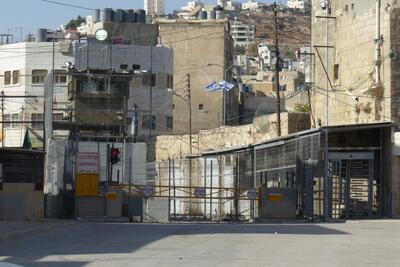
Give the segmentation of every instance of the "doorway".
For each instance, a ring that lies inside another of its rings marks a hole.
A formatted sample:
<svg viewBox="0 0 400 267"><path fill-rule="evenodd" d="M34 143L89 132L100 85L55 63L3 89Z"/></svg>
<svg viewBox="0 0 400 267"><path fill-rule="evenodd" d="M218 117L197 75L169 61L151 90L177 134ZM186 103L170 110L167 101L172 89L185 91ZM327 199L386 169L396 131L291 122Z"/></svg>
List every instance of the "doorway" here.
<svg viewBox="0 0 400 267"><path fill-rule="evenodd" d="M330 206L332 218L340 219L349 218L372 218L373 208L372 198L374 191L374 154L371 152L362 152L360 153L330 153L328 159L328 170L330 185Z"/></svg>

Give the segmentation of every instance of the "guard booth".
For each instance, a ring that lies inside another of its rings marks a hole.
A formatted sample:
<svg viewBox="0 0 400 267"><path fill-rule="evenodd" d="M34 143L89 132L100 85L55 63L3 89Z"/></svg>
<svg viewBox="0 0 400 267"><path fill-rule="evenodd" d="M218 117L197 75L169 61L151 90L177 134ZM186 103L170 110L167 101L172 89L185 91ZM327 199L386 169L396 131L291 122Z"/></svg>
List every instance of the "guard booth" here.
<svg viewBox="0 0 400 267"><path fill-rule="evenodd" d="M255 167L254 178L256 186L260 189L258 215L258 219L286 218L329 219L356 219L377 218L385 216L390 216L391 204L390 186L391 182L391 137L392 125L388 123L349 125L325 127L301 132L255 145L254 150Z"/></svg>

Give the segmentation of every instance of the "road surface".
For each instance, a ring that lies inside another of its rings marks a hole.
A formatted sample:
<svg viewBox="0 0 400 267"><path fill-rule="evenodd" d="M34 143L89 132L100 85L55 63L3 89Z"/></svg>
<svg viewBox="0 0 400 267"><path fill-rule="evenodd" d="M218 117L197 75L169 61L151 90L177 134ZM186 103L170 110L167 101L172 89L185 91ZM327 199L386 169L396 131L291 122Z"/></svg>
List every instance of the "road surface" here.
<svg viewBox="0 0 400 267"><path fill-rule="evenodd" d="M163 224L139 224L78 222L55 229L10 241L0 243L0 261L25 266L114 266L203 266L323 266L400 266L400 221L357 221L333 224Z"/></svg>

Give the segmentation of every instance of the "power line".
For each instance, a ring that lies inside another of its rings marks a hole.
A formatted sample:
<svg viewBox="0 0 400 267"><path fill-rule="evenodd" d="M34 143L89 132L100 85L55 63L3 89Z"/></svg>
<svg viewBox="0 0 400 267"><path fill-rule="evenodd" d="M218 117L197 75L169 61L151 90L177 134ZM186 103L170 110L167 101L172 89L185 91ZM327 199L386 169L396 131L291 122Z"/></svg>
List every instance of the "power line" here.
<svg viewBox="0 0 400 267"><path fill-rule="evenodd" d="M58 5L71 7L81 9L87 10L91 10L92 11L97 9L91 8L75 5L69 4L61 2L49 0L40 0L40 1L53 4Z"/></svg>

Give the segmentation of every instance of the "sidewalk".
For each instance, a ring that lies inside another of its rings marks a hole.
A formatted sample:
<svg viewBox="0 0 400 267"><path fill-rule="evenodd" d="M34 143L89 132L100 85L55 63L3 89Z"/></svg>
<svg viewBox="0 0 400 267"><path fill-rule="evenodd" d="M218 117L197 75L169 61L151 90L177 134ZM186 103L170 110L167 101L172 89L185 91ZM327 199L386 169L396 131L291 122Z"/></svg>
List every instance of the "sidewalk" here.
<svg viewBox="0 0 400 267"><path fill-rule="evenodd" d="M44 220L41 222L15 221L0 221L0 243L8 240L12 240L44 232L49 231L56 228L65 226L70 225L74 223L74 221L64 220Z"/></svg>

